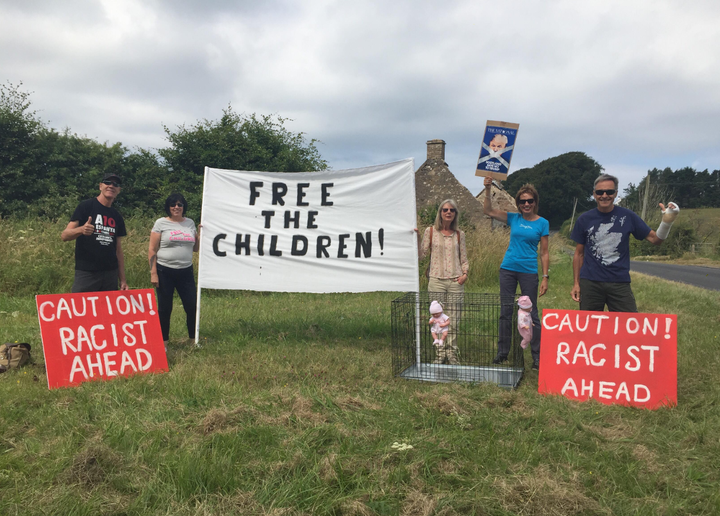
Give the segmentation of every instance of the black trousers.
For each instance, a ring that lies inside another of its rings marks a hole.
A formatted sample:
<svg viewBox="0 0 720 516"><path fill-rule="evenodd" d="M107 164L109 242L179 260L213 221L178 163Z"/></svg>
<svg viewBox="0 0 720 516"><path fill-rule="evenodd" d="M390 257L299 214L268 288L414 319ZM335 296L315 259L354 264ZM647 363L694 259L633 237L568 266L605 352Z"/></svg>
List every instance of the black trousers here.
<svg viewBox="0 0 720 516"><path fill-rule="evenodd" d="M174 291L177 290L186 313L188 336L194 339L196 324L196 289L192 266L182 269L175 269L157 264L157 269L159 285L156 289L159 317L163 337L165 341L169 340L170 321L173 307L173 299Z"/></svg>

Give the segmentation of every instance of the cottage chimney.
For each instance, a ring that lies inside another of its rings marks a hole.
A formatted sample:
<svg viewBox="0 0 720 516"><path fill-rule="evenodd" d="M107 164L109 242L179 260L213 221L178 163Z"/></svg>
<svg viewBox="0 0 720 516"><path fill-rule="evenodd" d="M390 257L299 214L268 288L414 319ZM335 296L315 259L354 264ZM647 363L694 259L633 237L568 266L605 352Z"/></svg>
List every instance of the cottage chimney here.
<svg viewBox="0 0 720 516"><path fill-rule="evenodd" d="M427 141L427 160L438 159L444 162L445 160L445 149L446 141L439 139L435 139Z"/></svg>

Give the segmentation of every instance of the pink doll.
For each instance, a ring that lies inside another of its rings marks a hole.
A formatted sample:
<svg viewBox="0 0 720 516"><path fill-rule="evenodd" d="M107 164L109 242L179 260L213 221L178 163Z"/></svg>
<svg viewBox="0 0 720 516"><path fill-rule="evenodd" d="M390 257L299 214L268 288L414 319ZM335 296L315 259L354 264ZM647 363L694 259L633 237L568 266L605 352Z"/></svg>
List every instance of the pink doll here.
<svg viewBox="0 0 720 516"><path fill-rule="evenodd" d="M430 312L432 317L430 318L429 323L431 326L431 333L434 340L433 344L441 348L444 346L444 341L447 336L450 320L448 316L443 313L443 307L438 301L434 300L430 306Z"/></svg>
<svg viewBox="0 0 720 516"><path fill-rule="evenodd" d="M533 305L531 299L527 296L521 296L518 300L518 330L522 338L521 346L524 350L531 341L533 334L533 326L531 313Z"/></svg>

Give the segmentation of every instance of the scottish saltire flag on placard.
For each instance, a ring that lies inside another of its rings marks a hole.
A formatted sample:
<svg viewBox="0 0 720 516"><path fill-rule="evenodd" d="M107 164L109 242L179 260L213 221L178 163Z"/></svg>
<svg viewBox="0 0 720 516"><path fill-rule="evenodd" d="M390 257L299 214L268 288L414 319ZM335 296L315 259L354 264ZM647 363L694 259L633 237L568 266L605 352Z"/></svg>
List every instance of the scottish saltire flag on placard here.
<svg viewBox="0 0 720 516"><path fill-rule="evenodd" d="M388 164L351 170L289 173L235 171L206 168L203 201L199 284L200 288L292 292L316 292L418 291L418 273L414 171L413 159Z"/></svg>
<svg viewBox="0 0 720 516"><path fill-rule="evenodd" d="M516 140L519 127L519 124L497 121L487 121L485 132L476 169L476 176L491 177L498 180L505 180L509 172L510 163Z"/></svg>

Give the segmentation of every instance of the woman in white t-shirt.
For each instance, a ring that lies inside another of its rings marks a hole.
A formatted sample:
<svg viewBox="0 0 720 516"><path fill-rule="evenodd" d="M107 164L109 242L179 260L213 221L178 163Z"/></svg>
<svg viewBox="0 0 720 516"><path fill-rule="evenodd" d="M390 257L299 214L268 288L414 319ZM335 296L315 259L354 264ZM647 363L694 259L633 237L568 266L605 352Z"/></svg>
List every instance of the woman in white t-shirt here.
<svg viewBox="0 0 720 516"><path fill-rule="evenodd" d="M198 251L199 243L199 233L193 220L185 217L187 203L183 195L177 193L169 196L165 202L165 210L168 216L157 219L151 231L148 255L151 273L151 281L156 289L159 316L162 333L166 346L169 339L170 320L173 306L173 293L177 290L186 313L188 337L195 338L196 290L192 265L193 253Z"/></svg>

